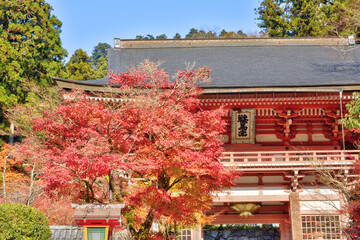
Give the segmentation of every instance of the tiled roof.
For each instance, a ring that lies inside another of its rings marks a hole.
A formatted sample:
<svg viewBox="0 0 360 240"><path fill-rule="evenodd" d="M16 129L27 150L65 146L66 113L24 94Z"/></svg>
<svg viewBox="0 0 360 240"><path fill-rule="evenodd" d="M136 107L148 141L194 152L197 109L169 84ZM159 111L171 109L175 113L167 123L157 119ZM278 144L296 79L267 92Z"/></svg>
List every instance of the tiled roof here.
<svg viewBox="0 0 360 240"><path fill-rule="evenodd" d="M151 61L161 61L166 71L173 73L178 69L184 69L187 63L195 63L196 67L206 65L213 69L212 76L212 83L207 87L255 87L278 86L299 86L356 84L360 83L360 49L355 49L347 54L346 58L342 57L340 51L328 46L252 46L250 47L213 47L191 48L123 49L109 49L109 69L115 72L121 72L126 71L127 67L147 59Z"/></svg>
<svg viewBox="0 0 360 240"><path fill-rule="evenodd" d="M72 206L75 210L73 217L75 219L117 219L121 218L121 209L124 208L124 204L72 204Z"/></svg>
<svg viewBox="0 0 360 240"><path fill-rule="evenodd" d="M83 227L74 226L68 225L51 225L50 228L52 232L51 240L83 240L84 238L84 231Z"/></svg>
<svg viewBox="0 0 360 240"><path fill-rule="evenodd" d="M202 86L205 88L284 87L327 86L336 86L360 84L360 45L347 45L345 41L334 38L275 39L209 40L194 40L146 41L124 40L115 39L115 48L108 49L109 59L109 70L116 73L126 71L129 66L133 66L145 60L162 62L162 67L172 74L178 69L184 69L187 64L193 64L197 67L205 65L213 69L211 84ZM90 81L79 81L88 84L100 85L108 83L108 78Z"/></svg>

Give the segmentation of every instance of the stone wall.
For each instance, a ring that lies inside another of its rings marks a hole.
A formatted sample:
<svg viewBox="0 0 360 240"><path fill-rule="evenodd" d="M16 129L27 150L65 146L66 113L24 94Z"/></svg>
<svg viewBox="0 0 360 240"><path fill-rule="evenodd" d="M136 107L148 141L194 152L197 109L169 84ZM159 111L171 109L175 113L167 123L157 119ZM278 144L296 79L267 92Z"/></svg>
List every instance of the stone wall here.
<svg viewBox="0 0 360 240"><path fill-rule="evenodd" d="M209 230L204 230L204 240L280 240L280 233L278 229L275 229L271 228L273 229L261 230L228 230L219 230L215 231Z"/></svg>

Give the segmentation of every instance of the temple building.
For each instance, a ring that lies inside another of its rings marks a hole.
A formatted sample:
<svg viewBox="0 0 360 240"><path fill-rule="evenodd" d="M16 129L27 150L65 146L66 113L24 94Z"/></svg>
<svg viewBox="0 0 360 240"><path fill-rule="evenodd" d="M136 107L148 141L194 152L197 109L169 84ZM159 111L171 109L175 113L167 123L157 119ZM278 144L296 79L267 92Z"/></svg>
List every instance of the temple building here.
<svg viewBox="0 0 360 240"><path fill-rule="evenodd" d="M348 219L339 212L345 203L340 194L317 180L318 166L337 171L342 175L344 183L353 177L351 169L360 152L357 148L357 135L343 127L341 120L346 115L346 106L353 98L353 91L360 91L360 47L347 38L282 38L170 40L124 40L115 38L114 47L108 50L109 70L115 73L127 71L127 67L135 65L145 59L162 62L162 66L168 73L174 73L178 69L183 69L188 65L201 66L205 65L213 69L211 84L203 85L204 93L200 99L203 109L215 109L221 106L229 110L227 131L221 136L225 146L221 161L225 166L234 167L243 174L232 189L216 197L212 207L206 214L216 215L213 224L276 224L279 228L280 240L321 239L343 239L342 228ZM93 92L104 92L108 83L108 78L85 81L77 81L55 78L56 84L65 89L81 89L89 92L89 97L96 101L108 100L91 94ZM198 229L184 230L180 239L204 239L204 234L200 226Z"/></svg>

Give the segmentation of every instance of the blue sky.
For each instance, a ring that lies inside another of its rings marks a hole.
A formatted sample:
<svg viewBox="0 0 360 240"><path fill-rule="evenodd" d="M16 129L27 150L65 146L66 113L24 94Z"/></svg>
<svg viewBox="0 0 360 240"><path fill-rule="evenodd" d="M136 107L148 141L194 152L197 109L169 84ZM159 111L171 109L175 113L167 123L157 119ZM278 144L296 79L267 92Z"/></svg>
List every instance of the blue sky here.
<svg viewBox="0 0 360 240"><path fill-rule="evenodd" d="M240 29L247 33L259 32L260 30L257 25L256 16L254 9L259 6L259 0L151 0L132 0L128 1L120 0L46 0L54 9L53 13L63 23L61 37L64 48L68 51L69 55L73 54L76 49L81 48L86 51L90 56L94 47L100 42L105 42L113 46L113 39L116 37L123 39L132 39L139 35L144 35L151 34L155 36L162 34L166 34L170 39L178 32L183 37L188 33L191 28L216 31L219 32L223 29L230 31L236 31Z"/></svg>

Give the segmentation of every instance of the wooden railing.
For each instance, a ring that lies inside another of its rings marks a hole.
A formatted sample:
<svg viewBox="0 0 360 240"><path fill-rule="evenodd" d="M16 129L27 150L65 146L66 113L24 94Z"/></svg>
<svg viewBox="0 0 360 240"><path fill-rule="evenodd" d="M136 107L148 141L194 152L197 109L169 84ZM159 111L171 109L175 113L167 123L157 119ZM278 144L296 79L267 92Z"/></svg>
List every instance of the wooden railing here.
<svg viewBox="0 0 360 240"><path fill-rule="evenodd" d="M281 164L287 163L314 162L321 161L336 162L353 161L359 159L360 150L329 150L325 151L291 151L257 152L223 152L223 156L221 157L220 162L227 164L235 165L248 164L267 164L265 163L274 164L278 163Z"/></svg>

